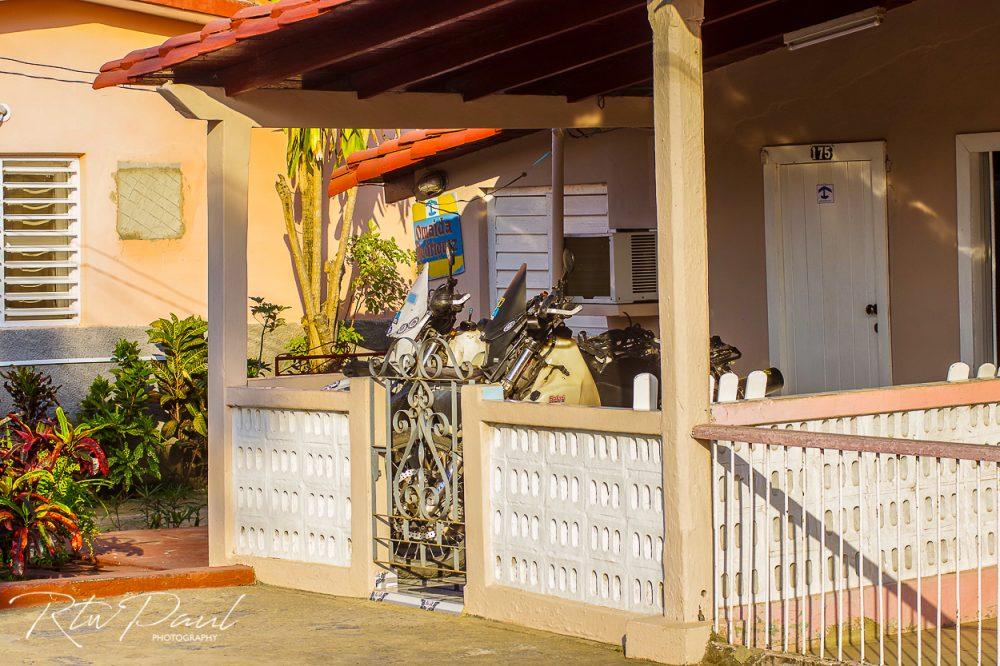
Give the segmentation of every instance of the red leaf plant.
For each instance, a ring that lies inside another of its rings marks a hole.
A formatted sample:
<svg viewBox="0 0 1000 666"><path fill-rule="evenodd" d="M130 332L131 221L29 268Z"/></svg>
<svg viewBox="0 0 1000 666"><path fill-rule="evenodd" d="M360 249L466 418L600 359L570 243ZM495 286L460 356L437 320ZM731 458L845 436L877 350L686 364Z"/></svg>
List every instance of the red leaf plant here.
<svg viewBox="0 0 1000 666"><path fill-rule="evenodd" d="M73 553L80 553L84 541L78 516L68 504L60 500L61 490L67 484L107 474L108 469L104 451L86 429L72 427L61 408L56 410L56 421L45 420L32 427L15 414L10 414L3 422L5 432L0 444L0 554L4 563L15 576L23 575L26 561L31 555L46 552L53 557L69 548Z"/></svg>

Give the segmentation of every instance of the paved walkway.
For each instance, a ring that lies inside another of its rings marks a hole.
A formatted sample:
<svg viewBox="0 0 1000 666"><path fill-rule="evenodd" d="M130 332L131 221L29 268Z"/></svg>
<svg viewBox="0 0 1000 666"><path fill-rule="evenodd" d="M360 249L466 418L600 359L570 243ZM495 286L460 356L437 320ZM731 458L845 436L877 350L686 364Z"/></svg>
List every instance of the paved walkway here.
<svg viewBox="0 0 1000 666"><path fill-rule="evenodd" d="M626 664L622 651L609 646L517 628L468 617L458 617L369 601L344 599L257 585L248 587L187 590L144 596L101 599L69 609L67 604L0 611L0 661L5 664L59 664L65 666L96 664L168 664L175 666L190 664L370 664L415 663ZM216 625L192 626L199 617L205 624L214 619Z"/></svg>

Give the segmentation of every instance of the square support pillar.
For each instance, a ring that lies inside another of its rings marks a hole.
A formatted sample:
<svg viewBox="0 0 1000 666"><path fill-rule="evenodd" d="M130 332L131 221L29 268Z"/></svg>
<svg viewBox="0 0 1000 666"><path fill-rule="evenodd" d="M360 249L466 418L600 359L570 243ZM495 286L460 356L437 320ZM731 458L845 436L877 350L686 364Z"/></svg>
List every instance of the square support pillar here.
<svg viewBox="0 0 1000 666"><path fill-rule="evenodd" d="M713 565L710 448L691 436L693 426L709 420L709 324L702 44L701 40L704 0L648 0L647 7L653 34L655 160L658 248L659 313L662 366L663 489L665 528L664 551L664 617L635 620L627 630L626 655L677 664L699 663L711 634Z"/></svg>
<svg viewBox="0 0 1000 666"><path fill-rule="evenodd" d="M207 171L208 185L208 252L209 266L208 289L209 354L208 419L208 480L209 566L225 566L233 552L233 507L228 495L232 477L232 417L226 399L226 387L246 385L247 305L247 250L250 123L240 118L208 121Z"/></svg>

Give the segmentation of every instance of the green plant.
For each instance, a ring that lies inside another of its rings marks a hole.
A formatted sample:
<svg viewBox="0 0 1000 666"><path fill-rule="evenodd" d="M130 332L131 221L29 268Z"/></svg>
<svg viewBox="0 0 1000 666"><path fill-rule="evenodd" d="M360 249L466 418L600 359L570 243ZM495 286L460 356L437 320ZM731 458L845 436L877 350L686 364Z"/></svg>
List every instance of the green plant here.
<svg viewBox="0 0 1000 666"><path fill-rule="evenodd" d="M260 377L266 372L272 371L271 365L263 360L265 337L287 323L280 315L290 307L274 304L259 296L253 296L249 299L255 304L250 307L251 316L262 326L257 357L247 359L247 365L248 377Z"/></svg>
<svg viewBox="0 0 1000 666"><path fill-rule="evenodd" d="M398 309L409 290L409 284L399 273L400 266L410 266L417 260L414 251L402 249L394 238L383 238L375 224L371 221L367 231L355 236L350 242L350 258L354 270L351 285L353 304L349 326L353 327L354 322L362 307L369 313L379 313Z"/></svg>
<svg viewBox="0 0 1000 666"><path fill-rule="evenodd" d="M341 299L342 288L348 267L348 256L358 188L351 188L344 194L339 221L326 221L324 213L328 200L323 179L324 167L339 167L354 153L365 149L386 136L367 129L335 129L291 128L286 130L286 160L287 174L278 175L275 185L282 206L286 239L303 310L302 325L308 348L316 353L333 351L341 337L338 331L346 301ZM340 231L329 250L323 240L330 226ZM311 363L316 370L324 362L317 359Z"/></svg>
<svg viewBox="0 0 1000 666"><path fill-rule="evenodd" d="M115 366L112 371L113 383L101 376L95 379L80 406L79 415L84 424L92 430L94 438L98 440L107 454L110 471L108 477L109 485L124 494L128 494L137 483L160 478L160 435L155 415L159 410L154 395L152 365L140 358L139 344L122 339L116 345L112 358Z"/></svg>
<svg viewBox="0 0 1000 666"><path fill-rule="evenodd" d="M162 485L158 485L151 488L144 489L140 497L140 506L147 529L177 528L186 524L197 527L201 521L201 513L205 506L203 499L184 487Z"/></svg>
<svg viewBox="0 0 1000 666"><path fill-rule="evenodd" d="M207 371L208 355L207 322L198 315L180 319L172 313L169 318L154 320L147 332L149 342L157 346L164 358L153 362L152 367L160 407L164 412L164 421L159 425L165 461L170 470L186 484L205 477L207 454Z"/></svg>
<svg viewBox="0 0 1000 666"><path fill-rule="evenodd" d="M0 449L0 555L4 564L16 577L23 574L26 564L63 561L72 553L79 553L85 546L91 549L96 530L93 513L94 489L108 470L103 450L86 427L72 427L61 408L56 408L56 421L42 421L33 426L14 414L5 419L6 436Z"/></svg>
<svg viewBox="0 0 1000 666"><path fill-rule="evenodd" d="M14 368L0 374L4 380L3 387L11 397L15 412L19 414L25 421L33 423L48 417L51 409L58 406L57 394L60 386L53 386L51 377L47 374L37 370L33 367L27 366Z"/></svg>

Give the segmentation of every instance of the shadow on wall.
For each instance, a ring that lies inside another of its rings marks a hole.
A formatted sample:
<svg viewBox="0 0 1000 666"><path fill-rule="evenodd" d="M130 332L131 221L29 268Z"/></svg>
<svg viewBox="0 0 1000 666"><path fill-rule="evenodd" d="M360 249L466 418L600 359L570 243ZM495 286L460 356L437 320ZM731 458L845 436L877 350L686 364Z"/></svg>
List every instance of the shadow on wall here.
<svg viewBox="0 0 1000 666"><path fill-rule="evenodd" d="M96 273L113 282L120 288L132 291L162 304L157 310L174 312L180 316L195 314L205 315L207 308L207 301L203 299L194 299L152 273L138 270L134 267L123 263L114 255L104 251L97 247L86 245L84 249L87 255L98 255L114 265L114 270L99 267L90 261L83 262L83 269ZM145 283L156 289L139 286Z"/></svg>

